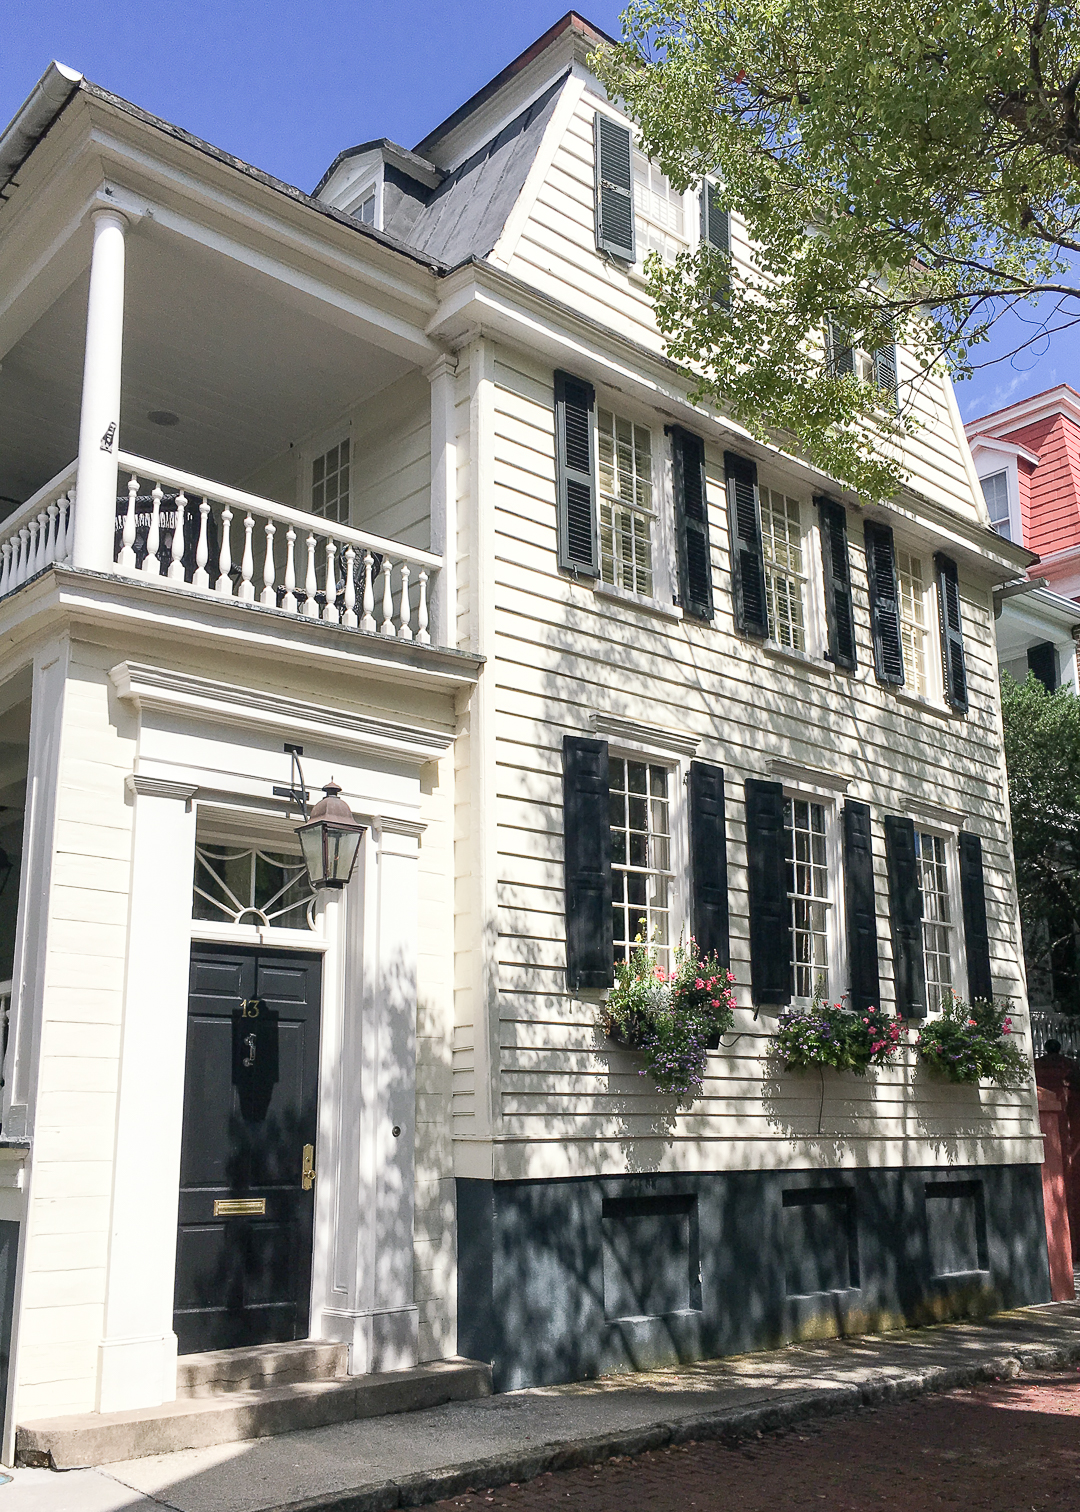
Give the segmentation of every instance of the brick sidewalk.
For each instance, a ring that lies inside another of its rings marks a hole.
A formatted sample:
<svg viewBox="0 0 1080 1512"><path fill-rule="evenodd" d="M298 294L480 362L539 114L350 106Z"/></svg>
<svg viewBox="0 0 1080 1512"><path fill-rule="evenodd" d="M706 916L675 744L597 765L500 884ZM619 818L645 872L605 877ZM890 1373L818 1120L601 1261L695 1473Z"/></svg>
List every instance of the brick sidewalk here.
<svg viewBox="0 0 1080 1512"><path fill-rule="evenodd" d="M1080 1370L1040 1376L863 1410L841 1419L808 1420L791 1429L738 1441L688 1444L583 1468L546 1474L527 1484L461 1496L433 1505L431 1512L550 1512L564 1508L572 1512L776 1512L822 1506L834 1512L920 1512L943 1506L978 1512L1077 1512L1080 1502Z"/></svg>

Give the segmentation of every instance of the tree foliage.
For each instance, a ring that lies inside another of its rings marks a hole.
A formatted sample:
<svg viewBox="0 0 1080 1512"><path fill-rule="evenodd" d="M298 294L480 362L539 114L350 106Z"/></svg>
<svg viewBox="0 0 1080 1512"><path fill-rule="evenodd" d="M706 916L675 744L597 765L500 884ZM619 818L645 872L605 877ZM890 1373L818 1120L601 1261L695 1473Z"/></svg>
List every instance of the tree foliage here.
<svg viewBox="0 0 1080 1512"><path fill-rule="evenodd" d="M1055 996L1069 998L1065 1006L1075 1007L1076 941L1080 934L1080 699L1065 687L1051 694L1032 674L1021 685L1006 673L1001 680L1004 735L1020 912L1029 944L1042 936L1042 950L1066 968L1055 972ZM1069 985L1062 992L1063 978Z"/></svg>
<svg viewBox="0 0 1080 1512"><path fill-rule="evenodd" d="M710 297L728 270L709 248L651 268L658 316L671 353L701 374L700 395L717 399L758 434L787 430L814 462L873 497L893 493L903 477L902 440L914 427L916 389L938 362L962 377L1002 310L1045 294L1062 301L1062 320L1080 317L1080 289L1070 258L1080 250L1080 49L1074 0L700 0L630 0L621 45L596 55L596 70L640 126L643 148L680 189L715 174L727 202L744 216L754 250L751 274L736 281L730 309ZM896 335L915 355L921 377L901 384L899 413L870 385L830 371L822 359L822 331L830 319L846 344L872 352Z"/></svg>

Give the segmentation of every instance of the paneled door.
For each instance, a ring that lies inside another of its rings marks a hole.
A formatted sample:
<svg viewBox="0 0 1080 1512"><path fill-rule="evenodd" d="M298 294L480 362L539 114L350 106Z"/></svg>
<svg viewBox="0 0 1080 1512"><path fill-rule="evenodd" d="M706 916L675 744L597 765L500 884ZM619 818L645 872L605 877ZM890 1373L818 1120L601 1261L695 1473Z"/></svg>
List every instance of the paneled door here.
<svg viewBox="0 0 1080 1512"><path fill-rule="evenodd" d="M174 1319L180 1354L305 1338L308 1332L314 1201L313 1179L317 1113L321 959L307 953L195 945L191 957Z"/></svg>

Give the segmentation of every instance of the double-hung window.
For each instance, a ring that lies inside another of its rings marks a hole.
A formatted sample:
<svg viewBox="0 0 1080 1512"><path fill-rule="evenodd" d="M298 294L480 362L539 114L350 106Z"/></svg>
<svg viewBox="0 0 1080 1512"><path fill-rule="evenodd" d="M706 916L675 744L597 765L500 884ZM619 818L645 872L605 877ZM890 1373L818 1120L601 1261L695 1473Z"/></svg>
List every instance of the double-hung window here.
<svg viewBox="0 0 1080 1512"><path fill-rule="evenodd" d="M923 944L928 1007L932 1010L940 1010L944 996L952 990L954 981L953 964L955 941L954 913L950 895L948 841L940 835L916 829L916 850L918 861L918 872L923 908Z"/></svg>
<svg viewBox="0 0 1080 1512"><path fill-rule="evenodd" d="M687 245L684 196L675 190L660 170L643 155L635 150L633 157L634 203L638 258L643 261L648 252L654 251L670 263Z"/></svg>
<svg viewBox="0 0 1080 1512"><path fill-rule="evenodd" d="M798 652L806 652L806 600L807 578L801 502L774 489L763 486L759 488L763 560L770 635L777 644Z"/></svg>
<svg viewBox="0 0 1080 1512"><path fill-rule="evenodd" d="M787 881L792 911L794 990L795 998L810 999L817 992L827 996L830 990L830 939L833 932L828 853L827 808L823 802L790 797L785 800L786 853L788 866Z"/></svg>
<svg viewBox="0 0 1080 1512"><path fill-rule="evenodd" d="M929 689L929 672L930 662L928 653L929 619L927 611L927 584L922 559L901 549L896 550L896 562L898 613L905 685L907 690L920 697L927 696Z"/></svg>
<svg viewBox="0 0 1080 1512"><path fill-rule="evenodd" d="M654 504L652 441L650 429L602 408L598 410L600 576L603 583L646 597L654 596L654 540L657 519Z"/></svg>
<svg viewBox="0 0 1080 1512"><path fill-rule="evenodd" d="M314 514L337 523L348 523L349 517L350 483L350 440L346 438L313 461L312 472L311 509Z"/></svg>
<svg viewBox="0 0 1080 1512"><path fill-rule="evenodd" d="M662 961L666 963L671 946L671 916L673 883L671 833L672 772L667 766L644 760L611 756L609 763L609 794L612 859L612 902L615 965L627 959L638 934L652 943Z"/></svg>
<svg viewBox="0 0 1080 1512"><path fill-rule="evenodd" d="M980 479L988 510L991 527L998 533L1007 539L1012 539L1012 532L1008 472L1003 470Z"/></svg>

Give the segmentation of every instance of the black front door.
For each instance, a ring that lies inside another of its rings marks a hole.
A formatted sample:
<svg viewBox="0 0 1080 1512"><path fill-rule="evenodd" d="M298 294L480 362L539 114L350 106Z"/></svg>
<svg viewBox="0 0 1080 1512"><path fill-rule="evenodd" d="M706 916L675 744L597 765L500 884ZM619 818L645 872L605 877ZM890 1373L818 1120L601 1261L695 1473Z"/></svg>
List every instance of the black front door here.
<svg viewBox="0 0 1080 1512"><path fill-rule="evenodd" d="M308 1332L314 1201L313 1182L304 1169L313 1165L317 1112L321 959L303 953L201 945L193 948L191 961L174 1318L180 1354L304 1338Z"/></svg>

